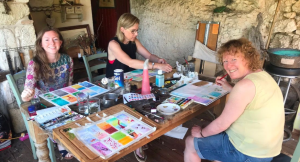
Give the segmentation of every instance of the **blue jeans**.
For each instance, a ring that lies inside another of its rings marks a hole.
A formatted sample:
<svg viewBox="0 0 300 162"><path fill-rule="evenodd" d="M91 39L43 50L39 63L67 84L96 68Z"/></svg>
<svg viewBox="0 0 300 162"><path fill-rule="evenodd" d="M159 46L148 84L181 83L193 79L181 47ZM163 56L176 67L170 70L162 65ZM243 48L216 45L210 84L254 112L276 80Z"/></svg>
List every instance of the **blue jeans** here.
<svg viewBox="0 0 300 162"><path fill-rule="evenodd" d="M204 138L194 138L194 145L198 155L201 159L214 160L218 160L224 162L270 162L273 158L274 157L268 158L258 158L249 156L242 153L237 150L231 143L228 136L225 132L222 132L222 133Z"/></svg>

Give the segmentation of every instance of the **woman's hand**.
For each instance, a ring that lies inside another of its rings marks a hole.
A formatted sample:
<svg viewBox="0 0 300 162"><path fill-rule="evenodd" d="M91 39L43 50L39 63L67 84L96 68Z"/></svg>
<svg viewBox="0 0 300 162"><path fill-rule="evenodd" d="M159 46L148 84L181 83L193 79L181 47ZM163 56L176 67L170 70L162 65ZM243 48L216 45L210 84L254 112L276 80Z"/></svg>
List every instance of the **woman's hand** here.
<svg viewBox="0 0 300 162"><path fill-rule="evenodd" d="M156 64L158 65L158 69L159 69L166 72L171 72L172 70L172 66L168 64L164 64L158 63L160 64Z"/></svg>
<svg viewBox="0 0 300 162"><path fill-rule="evenodd" d="M228 83L226 79L219 76L219 77L216 78L215 83L218 85L222 86L223 89L229 91L230 92L231 91L233 87Z"/></svg>
<svg viewBox="0 0 300 162"><path fill-rule="evenodd" d="M202 138L201 134L200 133L202 129L200 126L196 125L195 124L192 128L191 133L192 136L198 138Z"/></svg>
<svg viewBox="0 0 300 162"><path fill-rule="evenodd" d="M158 59L157 63L166 64L168 62L164 61L166 60L161 58L159 59Z"/></svg>
<svg viewBox="0 0 300 162"><path fill-rule="evenodd" d="M24 89L21 95L22 100L25 102L29 101L34 97L35 91L34 89Z"/></svg>

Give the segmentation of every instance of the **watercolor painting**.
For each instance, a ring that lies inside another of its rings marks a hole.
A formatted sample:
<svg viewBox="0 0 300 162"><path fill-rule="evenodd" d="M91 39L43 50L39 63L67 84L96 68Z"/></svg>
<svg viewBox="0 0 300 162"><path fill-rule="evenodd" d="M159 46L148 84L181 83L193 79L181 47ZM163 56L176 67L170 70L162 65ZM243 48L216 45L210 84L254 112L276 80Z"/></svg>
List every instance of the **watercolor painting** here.
<svg viewBox="0 0 300 162"><path fill-rule="evenodd" d="M60 98L56 98L58 99L50 100L56 105L63 106L69 104L69 102Z"/></svg>
<svg viewBox="0 0 300 162"><path fill-rule="evenodd" d="M95 135L97 138L101 140L102 139L108 136L108 134L104 132L97 132Z"/></svg>
<svg viewBox="0 0 300 162"><path fill-rule="evenodd" d="M88 88L98 93L101 93L109 91L105 89L98 86L95 86Z"/></svg>
<svg viewBox="0 0 300 162"><path fill-rule="evenodd" d="M94 85L86 81L78 84L85 87L90 87L94 86Z"/></svg>
<svg viewBox="0 0 300 162"><path fill-rule="evenodd" d="M121 114L116 117L116 118L120 120L125 122L126 123L130 123L134 122L134 120L126 115L125 114Z"/></svg>
<svg viewBox="0 0 300 162"><path fill-rule="evenodd" d="M74 96L70 94L69 94L65 96L62 96L61 98L66 100L70 102L76 102L77 100L78 99Z"/></svg>
<svg viewBox="0 0 300 162"><path fill-rule="evenodd" d="M123 129L126 127L127 127L127 125L116 118L112 118L108 120L107 119L107 123L111 124L113 126L118 129L118 130Z"/></svg>
<svg viewBox="0 0 300 162"><path fill-rule="evenodd" d="M45 93L47 94L43 94L43 97L49 100L55 99L58 98L58 97L51 93Z"/></svg>
<svg viewBox="0 0 300 162"><path fill-rule="evenodd" d="M109 137L105 139L104 138L103 142L110 147L115 150L119 149L122 145L113 139L114 138Z"/></svg>
<svg viewBox="0 0 300 162"><path fill-rule="evenodd" d="M97 124L97 126L103 130L105 130L111 127L111 125L105 122L102 123Z"/></svg>
<svg viewBox="0 0 300 162"><path fill-rule="evenodd" d="M88 93L90 97L91 96L94 96L98 94L97 92L96 94L96 92L89 89L85 89L80 92Z"/></svg>
<svg viewBox="0 0 300 162"><path fill-rule="evenodd" d="M138 70L129 71L131 72L124 73L124 78L127 79L131 79L132 77L132 80L139 81L141 81L143 78L143 69L136 69ZM148 70L149 78L156 75L158 71L159 70Z"/></svg>
<svg viewBox="0 0 300 162"><path fill-rule="evenodd" d="M39 95L39 97L40 97L53 104L57 106L66 105L64 104L71 105L77 103L77 94L81 92L81 91L84 92L88 93L91 97L96 97L94 96L100 95L108 91L109 90L105 89L93 84L86 81L84 82L67 87L62 88L54 91ZM60 99L58 100L53 100L55 99Z"/></svg>
<svg viewBox="0 0 300 162"><path fill-rule="evenodd" d="M64 88L61 89L67 92L70 93L72 93L77 92L77 90L73 88L69 87L66 87Z"/></svg>
<svg viewBox="0 0 300 162"><path fill-rule="evenodd" d="M222 93L216 92L211 92L209 95L216 97L218 97L222 95Z"/></svg>
<svg viewBox="0 0 300 162"><path fill-rule="evenodd" d="M110 150L110 149L100 142L98 142L91 145L94 149L95 149L100 153L105 156L109 155L109 154L113 152Z"/></svg>
<svg viewBox="0 0 300 162"><path fill-rule="evenodd" d="M63 96L68 94L68 93L61 90L55 90L57 91L53 91L52 93L57 95L58 96Z"/></svg>
<svg viewBox="0 0 300 162"><path fill-rule="evenodd" d="M137 132L140 132L144 134L145 133L149 131L150 129L144 125L139 123L133 123L135 124L131 125L131 128Z"/></svg>
<svg viewBox="0 0 300 162"><path fill-rule="evenodd" d="M123 133L121 132L117 132L112 135L111 136L113 139L118 140L122 139L123 138L127 136Z"/></svg>
<svg viewBox="0 0 300 162"><path fill-rule="evenodd" d="M139 120L130 114L124 111L115 114L102 119L104 120L95 123L91 123L91 125L87 125L80 128L75 128L75 133L76 137L80 139L90 148L96 149L100 156L105 159L125 148L126 148L135 142L138 142L138 139L145 137L155 131L155 127L149 126L144 122ZM127 126L119 131L115 128L124 124ZM126 120L130 123L125 122Z"/></svg>
<svg viewBox="0 0 300 162"><path fill-rule="evenodd" d="M97 133L102 131L95 125L91 125L93 126L87 127L87 131L91 133Z"/></svg>
<svg viewBox="0 0 300 162"><path fill-rule="evenodd" d="M82 93L79 91L78 91L74 93L71 93L75 96L77 96L78 93Z"/></svg>
<svg viewBox="0 0 300 162"><path fill-rule="evenodd" d="M118 141L120 143L123 145L125 145L132 141L133 139L128 136L127 136L123 138Z"/></svg>
<svg viewBox="0 0 300 162"><path fill-rule="evenodd" d="M70 87L77 89L81 88L83 87L77 84L73 85Z"/></svg>
<svg viewBox="0 0 300 162"><path fill-rule="evenodd" d="M85 143L90 145L97 142L101 142L99 140L93 137L88 137L90 138L87 138L83 140L84 142Z"/></svg>

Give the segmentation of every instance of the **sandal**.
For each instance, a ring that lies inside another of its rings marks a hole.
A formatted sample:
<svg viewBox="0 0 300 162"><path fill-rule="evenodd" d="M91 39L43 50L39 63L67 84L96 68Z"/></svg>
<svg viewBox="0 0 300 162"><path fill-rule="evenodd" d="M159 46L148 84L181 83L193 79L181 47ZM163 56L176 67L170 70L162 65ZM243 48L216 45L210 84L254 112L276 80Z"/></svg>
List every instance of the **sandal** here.
<svg viewBox="0 0 300 162"><path fill-rule="evenodd" d="M138 149L134 151L134 154L137 160L137 161L142 162L146 162L147 156L143 150L141 146L139 149L138 147Z"/></svg>
<svg viewBox="0 0 300 162"><path fill-rule="evenodd" d="M68 160L73 159L73 158L72 154L69 153L65 150L59 150L60 153L62 157L61 160L66 159L64 160Z"/></svg>
<svg viewBox="0 0 300 162"><path fill-rule="evenodd" d="M66 150L65 149L64 147L58 144L57 145L58 149L61 156L61 160L66 159L64 160L68 160L73 159L73 155Z"/></svg>

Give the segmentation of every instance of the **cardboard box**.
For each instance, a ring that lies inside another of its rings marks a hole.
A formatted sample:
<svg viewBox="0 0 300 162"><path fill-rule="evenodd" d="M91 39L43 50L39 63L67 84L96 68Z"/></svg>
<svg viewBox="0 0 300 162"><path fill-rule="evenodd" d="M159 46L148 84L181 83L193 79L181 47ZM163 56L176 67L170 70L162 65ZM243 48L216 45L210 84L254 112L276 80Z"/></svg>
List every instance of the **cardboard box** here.
<svg viewBox="0 0 300 162"><path fill-rule="evenodd" d="M68 7L66 7L66 13L69 14L73 14L74 12L74 7L72 6Z"/></svg>
<svg viewBox="0 0 300 162"><path fill-rule="evenodd" d="M80 14L84 12L83 11L82 6L75 6L75 12L76 14Z"/></svg>

